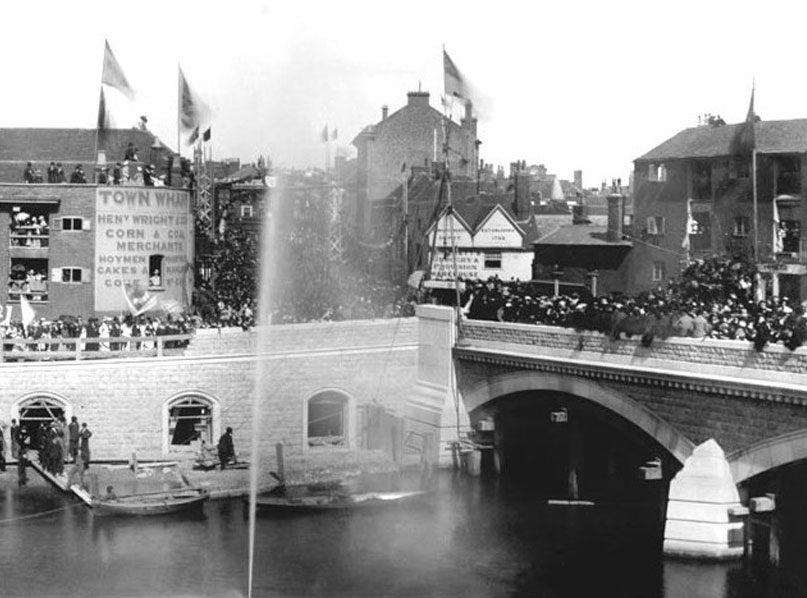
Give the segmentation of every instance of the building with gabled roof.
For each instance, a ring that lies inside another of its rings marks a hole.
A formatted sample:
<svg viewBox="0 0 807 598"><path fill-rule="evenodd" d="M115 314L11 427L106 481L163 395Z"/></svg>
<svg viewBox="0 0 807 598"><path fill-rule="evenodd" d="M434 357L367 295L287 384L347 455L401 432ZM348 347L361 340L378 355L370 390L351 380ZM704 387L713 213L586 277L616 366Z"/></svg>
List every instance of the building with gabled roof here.
<svg viewBox="0 0 807 598"><path fill-rule="evenodd" d="M752 138L749 123L694 127L683 130L634 160L634 229L641 242L635 249L637 259L632 287L638 290L651 288L680 273L682 264L689 259L713 255L727 255L754 259L769 278L769 291L800 300L807 298L807 248L802 240L802 228L807 219L804 202L807 189L807 119L755 122ZM752 165L750 138L755 140L756 168ZM754 205L754 170L756 174L756 211Z"/></svg>
<svg viewBox="0 0 807 598"><path fill-rule="evenodd" d="M351 141L357 149L357 225L365 234L375 226L372 217L374 204L383 200L402 182L402 173L412 167L424 167L431 172L435 163L443 164L443 145L448 144L448 167L453 176L476 180L478 167L478 156L477 121L472 115L471 104L466 105L464 116L459 124L447 119L444 133L444 115L429 104L430 92L415 91L407 93L407 104L390 115L386 106L382 108L381 121L366 127Z"/></svg>
<svg viewBox="0 0 807 598"><path fill-rule="evenodd" d="M533 216L519 221L510 204L511 199L504 196L493 197L481 195L456 202L451 210L444 206L436 220L427 230L425 236L429 243L429 250L433 252L429 261L431 265L430 281L453 281L456 276L469 279L486 279L495 276L503 280L530 280L532 276L532 243L538 236ZM457 265L455 270L453 253L456 249Z"/></svg>

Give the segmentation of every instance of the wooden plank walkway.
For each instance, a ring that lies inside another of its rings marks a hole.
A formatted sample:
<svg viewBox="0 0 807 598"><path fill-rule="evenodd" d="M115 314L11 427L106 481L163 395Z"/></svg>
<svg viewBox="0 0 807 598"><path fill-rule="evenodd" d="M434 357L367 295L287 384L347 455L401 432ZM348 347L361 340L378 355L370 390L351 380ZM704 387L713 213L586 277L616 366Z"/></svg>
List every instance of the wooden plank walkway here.
<svg viewBox="0 0 807 598"><path fill-rule="evenodd" d="M29 465L47 481L63 492L71 494L75 496L89 507L92 508L92 499L89 493L78 485L74 483L68 487L69 480L67 475L63 474L55 475L45 470L36 459L28 459Z"/></svg>

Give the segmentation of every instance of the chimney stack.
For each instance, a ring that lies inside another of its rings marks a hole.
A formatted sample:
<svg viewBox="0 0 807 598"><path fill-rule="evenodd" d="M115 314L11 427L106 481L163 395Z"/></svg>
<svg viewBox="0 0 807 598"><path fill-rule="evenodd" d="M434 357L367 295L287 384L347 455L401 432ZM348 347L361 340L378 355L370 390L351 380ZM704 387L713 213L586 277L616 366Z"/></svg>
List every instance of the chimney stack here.
<svg viewBox="0 0 807 598"><path fill-rule="evenodd" d="M608 212L606 240L609 242L617 242L622 240L623 234L623 230L624 196L618 193L613 193L607 196L608 206Z"/></svg>
<svg viewBox="0 0 807 598"><path fill-rule="evenodd" d="M574 184L578 190L583 191L583 181L582 183L583 174L582 170L574 170Z"/></svg>
<svg viewBox="0 0 807 598"><path fill-rule="evenodd" d="M388 115L388 109L389 111L388 104L387 106L386 104L382 106L382 121L387 119Z"/></svg>

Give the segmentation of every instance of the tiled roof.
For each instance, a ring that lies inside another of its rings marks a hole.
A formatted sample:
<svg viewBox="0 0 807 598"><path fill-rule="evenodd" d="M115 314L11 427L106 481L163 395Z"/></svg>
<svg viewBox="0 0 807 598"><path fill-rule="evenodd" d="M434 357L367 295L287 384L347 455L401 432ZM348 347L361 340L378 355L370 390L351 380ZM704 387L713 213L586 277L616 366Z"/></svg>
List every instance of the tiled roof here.
<svg viewBox="0 0 807 598"><path fill-rule="evenodd" d="M612 247L616 246L627 247L632 247L632 242L625 240L613 242L606 241L607 226L602 226L591 224L575 224L562 226L543 237L533 243L538 246L607 246Z"/></svg>
<svg viewBox="0 0 807 598"><path fill-rule="evenodd" d="M689 158L704 158L733 155L738 139L747 125L743 123L715 127L703 126L685 129L635 160L638 161L658 161ZM761 121L756 124L756 148L759 153L807 153L807 119L794 119L777 121Z"/></svg>
<svg viewBox="0 0 807 598"><path fill-rule="evenodd" d="M24 128L1 128L0 133L0 161L45 161L95 162L96 129ZM155 136L147 130L133 129L109 129L100 136L101 149L106 149L108 162L122 159L128 143L132 142L139 150L141 161L148 161L148 150L154 142ZM166 152L174 153L164 145Z"/></svg>

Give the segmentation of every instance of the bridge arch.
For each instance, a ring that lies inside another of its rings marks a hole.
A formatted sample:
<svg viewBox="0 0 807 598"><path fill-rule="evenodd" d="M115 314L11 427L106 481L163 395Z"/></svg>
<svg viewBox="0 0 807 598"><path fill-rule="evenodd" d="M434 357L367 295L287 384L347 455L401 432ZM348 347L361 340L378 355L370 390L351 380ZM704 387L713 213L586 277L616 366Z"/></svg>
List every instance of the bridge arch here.
<svg viewBox="0 0 807 598"><path fill-rule="evenodd" d="M736 484L744 482L757 475L784 465L807 458L807 429L803 429L764 440L730 454L727 458L733 478Z"/></svg>
<svg viewBox="0 0 807 598"><path fill-rule="evenodd" d="M682 464L694 448L694 444L669 424L643 407L639 403L627 396L588 379L550 373L529 371L519 371L490 377L479 383L468 388L461 387L466 409L470 412L500 397L526 391L553 391L565 393L587 400L621 416L653 438Z"/></svg>

